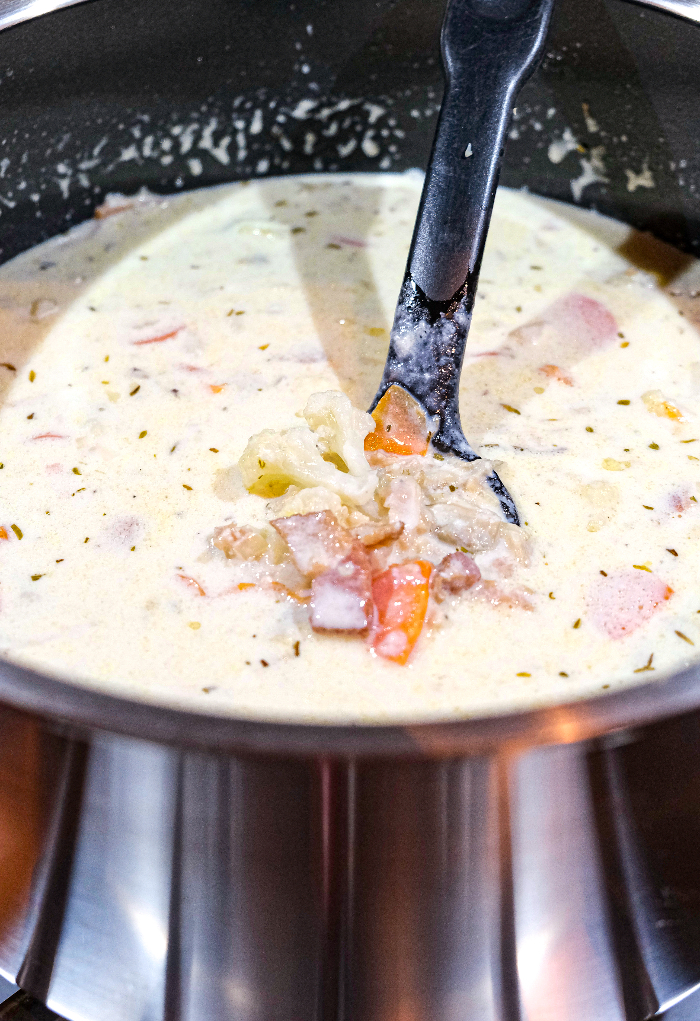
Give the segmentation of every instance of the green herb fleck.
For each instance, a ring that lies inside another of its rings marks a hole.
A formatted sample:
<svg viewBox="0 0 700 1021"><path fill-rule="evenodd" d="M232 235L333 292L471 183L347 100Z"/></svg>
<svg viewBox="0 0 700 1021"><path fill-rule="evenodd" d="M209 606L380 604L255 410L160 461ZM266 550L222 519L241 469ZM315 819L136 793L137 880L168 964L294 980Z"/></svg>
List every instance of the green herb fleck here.
<svg viewBox="0 0 700 1021"><path fill-rule="evenodd" d="M568 673L564 672L565 671L560 671L559 674L559 676L563 677L567 677L569 676Z"/></svg>
<svg viewBox="0 0 700 1021"><path fill-rule="evenodd" d="M576 629L580 628L581 623L581 619L579 618L573 623L573 628Z"/></svg>
<svg viewBox="0 0 700 1021"><path fill-rule="evenodd" d="M295 657L299 657L300 655L300 641L296 641L293 645L294 653Z"/></svg>
<svg viewBox="0 0 700 1021"><path fill-rule="evenodd" d="M593 427L589 426L587 426L586 429L587 432L591 433L595 432L594 431Z"/></svg>
<svg viewBox="0 0 700 1021"><path fill-rule="evenodd" d="M675 633L676 635L687 643L694 646L695 643L689 638L685 634L678 630L676 630Z"/></svg>
<svg viewBox="0 0 700 1021"><path fill-rule="evenodd" d="M506 410L511 413L520 415L522 413L518 409L508 404L502 403L501 406Z"/></svg>
<svg viewBox="0 0 700 1021"><path fill-rule="evenodd" d="M671 548L667 548L667 552L671 553L673 556L678 557L678 554L676 550Z"/></svg>
<svg viewBox="0 0 700 1021"><path fill-rule="evenodd" d="M652 573L650 568L645 565L633 565L634 568L640 570L645 571L649 573Z"/></svg>
<svg viewBox="0 0 700 1021"><path fill-rule="evenodd" d="M140 385L138 385L130 392L130 396L132 396L136 394L140 389Z"/></svg>
<svg viewBox="0 0 700 1021"><path fill-rule="evenodd" d="M139 434L139 439L144 438L147 434L147 430L142 430Z"/></svg>
<svg viewBox="0 0 700 1021"><path fill-rule="evenodd" d="M656 669L652 666L653 656L653 652L649 657L649 658L645 666L638 668L632 672L637 673L648 671L652 671Z"/></svg>
<svg viewBox="0 0 700 1021"><path fill-rule="evenodd" d="M72 470L73 473L77 475L81 475L82 474L78 467L73 467Z"/></svg>
<svg viewBox="0 0 700 1021"><path fill-rule="evenodd" d="M84 544L88 543L90 541L88 536L84 540Z"/></svg>
<svg viewBox="0 0 700 1021"><path fill-rule="evenodd" d="M619 405L630 405L631 401L626 399L622 399L617 401L618 406Z"/></svg>
<svg viewBox="0 0 700 1021"><path fill-rule="evenodd" d="M44 576L43 574L35 574L31 576L31 581L36 581L40 579L40 578Z"/></svg>
<svg viewBox="0 0 700 1021"><path fill-rule="evenodd" d="M36 377L36 374L34 370L31 370L28 377L30 382L34 381Z"/></svg>
<svg viewBox="0 0 700 1021"><path fill-rule="evenodd" d="M19 541L23 538L23 531L15 524L11 524L11 528Z"/></svg>
<svg viewBox="0 0 700 1021"><path fill-rule="evenodd" d="M438 453L434 453L434 459L436 459L440 461L444 461L444 456Z"/></svg>
<svg viewBox="0 0 700 1021"><path fill-rule="evenodd" d="M518 672L515 676L522 677L530 677L532 673L526 672Z"/></svg>
<svg viewBox="0 0 700 1021"><path fill-rule="evenodd" d="M655 450L659 450L659 446L657 443L653 442L649 444L649 448Z"/></svg>
<svg viewBox="0 0 700 1021"><path fill-rule="evenodd" d="M192 491L192 487L186 484L183 484L183 488L184 488L189 491Z"/></svg>

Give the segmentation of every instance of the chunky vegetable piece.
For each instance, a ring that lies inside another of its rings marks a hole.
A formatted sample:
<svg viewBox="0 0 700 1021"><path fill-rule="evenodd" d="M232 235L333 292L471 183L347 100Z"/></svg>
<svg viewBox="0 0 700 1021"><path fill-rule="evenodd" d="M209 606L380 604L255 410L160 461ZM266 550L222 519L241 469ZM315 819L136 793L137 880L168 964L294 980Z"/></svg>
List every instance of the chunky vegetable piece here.
<svg viewBox="0 0 700 1021"><path fill-rule="evenodd" d="M422 630L428 606L429 594L429 584L432 566L428 561L419 560L389 567L373 581L372 594L375 610L375 627L372 639L372 646L377 655L403 665L407 662Z"/></svg>
<svg viewBox="0 0 700 1021"><path fill-rule="evenodd" d="M661 579L646 571L633 570L619 572L597 579L589 598L590 609L592 618L597 627L613 639L622 639L633 632L649 619L673 594L673 590Z"/></svg>
<svg viewBox="0 0 700 1021"><path fill-rule="evenodd" d="M376 429L365 437L364 446L365 451L382 450L391 454L407 455L412 454L425 455L428 449L429 431L425 414L416 400L402 388L397 385L392 385L383 396L372 413L372 417L376 423Z"/></svg>

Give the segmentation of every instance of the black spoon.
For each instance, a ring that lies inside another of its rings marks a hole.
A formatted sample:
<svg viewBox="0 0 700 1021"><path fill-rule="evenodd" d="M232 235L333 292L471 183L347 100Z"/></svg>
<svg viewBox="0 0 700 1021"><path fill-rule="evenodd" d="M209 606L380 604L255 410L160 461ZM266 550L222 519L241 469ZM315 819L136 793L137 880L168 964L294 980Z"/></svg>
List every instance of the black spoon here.
<svg viewBox="0 0 700 1021"><path fill-rule="evenodd" d="M541 58L553 0L449 0L441 35L446 87L402 286L397 305L383 378L370 410L374 409L390 385L401 385L438 423L431 440L437 451L455 454L469 461L479 458L462 433L458 404L459 380L477 287L478 277L496 190L508 124L517 92ZM486 480L499 499L506 520L520 524L516 504L495 471Z"/></svg>

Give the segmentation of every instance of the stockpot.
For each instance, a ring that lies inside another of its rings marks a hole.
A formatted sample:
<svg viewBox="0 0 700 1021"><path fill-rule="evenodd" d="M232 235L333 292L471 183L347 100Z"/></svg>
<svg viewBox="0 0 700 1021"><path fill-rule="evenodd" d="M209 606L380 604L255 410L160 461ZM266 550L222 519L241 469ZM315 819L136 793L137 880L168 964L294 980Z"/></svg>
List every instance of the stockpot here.
<svg viewBox="0 0 700 1021"><path fill-rule="evenodd" d="M640 1021L671 1006L700 984L700 668L581 702L490 718L406 726L309 726L221 718L170 709L95 693L0 662L0 972L73 1021ZM4 260L90 216L107 191L171 191L272 173L410 168L426 163L441 97L439 34L442 0L179 0L93 0L44 14L50 3L2 0L0 18L0 244ZM678 265L700 248L700 26L654 9L615 0L558 0L542 68L521 93L510 134L503 181L622 218L676 247ZM687 316L700 327L700 301L681 295ZM669 0L669 7L698 18L693 2Z"/></svg>

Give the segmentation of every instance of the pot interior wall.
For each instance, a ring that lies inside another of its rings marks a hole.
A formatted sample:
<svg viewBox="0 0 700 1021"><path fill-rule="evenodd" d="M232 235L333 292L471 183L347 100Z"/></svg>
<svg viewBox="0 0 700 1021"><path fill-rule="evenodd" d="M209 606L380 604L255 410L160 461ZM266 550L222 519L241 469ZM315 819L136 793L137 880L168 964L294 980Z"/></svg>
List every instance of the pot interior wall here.
<svg viewBox="0 0 700 1021"><path fill-rule="evenodd" d="M270 174L322 171L401 170L426 164L442 95L438 32L445 0L302 0L284 5L275 0L184 0L175 7L160 0L93 0L0 32L0 260L5 259L89 216L108 191L133 192L143 185L159 193ZM695 96L700 76L700 27L620 0L558 0L543 67L521 94L510 135L503 181L617 216L690 252L700 249L700 107Z"/></svg>

